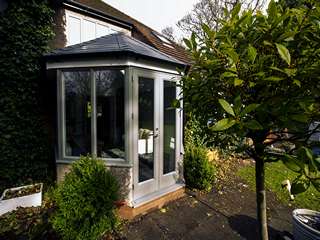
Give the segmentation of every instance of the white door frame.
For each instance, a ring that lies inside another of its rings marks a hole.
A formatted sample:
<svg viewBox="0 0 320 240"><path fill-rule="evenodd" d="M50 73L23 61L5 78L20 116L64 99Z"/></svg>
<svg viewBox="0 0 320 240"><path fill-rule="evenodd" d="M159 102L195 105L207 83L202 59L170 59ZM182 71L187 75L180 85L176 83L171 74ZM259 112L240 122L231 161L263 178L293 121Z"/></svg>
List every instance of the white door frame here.
<svg viewBox="0 0 320 240"><path fill-rule="evenodd" d="M164 131L163 116L163 100L164 90L163 92L164 81L178 81L177 75L168 74L149 70L135 68L133 71L132 81L133 79L133 92L132 96L133 110L133 142L132 140L133 148L133 200L141 199L151 194L160 193L166 188L171 186L177 183L181 150L182 118L182 111L177 109L176 112L176 137L175 148L176 164L175 171L163 175L163 135ZM139 77L141 77L153 79L154 83L154 129L158 128L159 136L154 138L154 178L143 182L139 183L139 170L138 147L138 120L139 106L138 99ZM179 97L180 92L180 88L177 87L177 97Z"/></svg>
<svg viewBox="0 0 320 240"><path fill-rule="evenodd" d="M179 174L179 169L181 148L182 138L181 140L182 128L181 122L182 116L182 110L176 109L175 114L176 114L175 123L175 171L170 172L163 175L164 161L164 108L163 103L164 105L164 81L168 81L178 83L179 81L176 76L170 75L163 75L161 83L161 94L160 103L161 107L160 128L161 132L160 137L161 144L160 145L160 178L159 185L160 189L171 186L177 183ZM176 97L178 100L180 95L181 89L178 87L176 87Z"/></svg>

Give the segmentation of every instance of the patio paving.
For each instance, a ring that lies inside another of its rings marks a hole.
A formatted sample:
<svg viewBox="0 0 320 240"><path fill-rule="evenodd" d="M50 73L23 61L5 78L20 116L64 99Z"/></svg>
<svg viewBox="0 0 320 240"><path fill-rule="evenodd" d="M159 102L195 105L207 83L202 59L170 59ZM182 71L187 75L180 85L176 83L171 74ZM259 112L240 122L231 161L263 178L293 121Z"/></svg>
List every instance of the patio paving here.
<svg viewBox="0 0 320 240"><path fill-rule="evenodd" d="M257 239L258 230L256 220L256 211L255 192L251 190L240 178L234 176L228 181L222 183L223 188L218 191L214 190L207 194L202 194L190 192L184 197L176 201L169 204L160 210L156 210L129 223L124 227L121 238L130 240L143 239L149 240L166 239L221 239L225 240L232 239ZM272 192L268 192L267 195L269 232L270 239L281 239L285 235L289 236L292 231L291 218L292 209L279 203Z"/></svg>

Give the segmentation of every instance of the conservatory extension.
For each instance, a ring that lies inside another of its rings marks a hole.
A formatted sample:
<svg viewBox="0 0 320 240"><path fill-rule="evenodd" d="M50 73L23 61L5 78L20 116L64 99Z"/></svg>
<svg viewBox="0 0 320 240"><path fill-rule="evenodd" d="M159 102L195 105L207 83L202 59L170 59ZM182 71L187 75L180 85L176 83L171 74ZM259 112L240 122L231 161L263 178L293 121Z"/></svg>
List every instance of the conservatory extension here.
<svg viewBox="0 0 320 240"><path fill-rule="evenodd" d="M123 198L129 207L137 208L146 204L183 189L182 172L182 154L183 116L182 109L173 106L180 102L179 75L177 69L185 69L185 64L131 37L121 33L109 35L86 42L56 50L46 56L47 80L53 83L56 89L57 121L56 133L57 137L56 156L57 178L61 180L70 167L70 163L78 159L80 155L92 154L105 161L106 165L117 177L121 185L121 190Z"/></svg>

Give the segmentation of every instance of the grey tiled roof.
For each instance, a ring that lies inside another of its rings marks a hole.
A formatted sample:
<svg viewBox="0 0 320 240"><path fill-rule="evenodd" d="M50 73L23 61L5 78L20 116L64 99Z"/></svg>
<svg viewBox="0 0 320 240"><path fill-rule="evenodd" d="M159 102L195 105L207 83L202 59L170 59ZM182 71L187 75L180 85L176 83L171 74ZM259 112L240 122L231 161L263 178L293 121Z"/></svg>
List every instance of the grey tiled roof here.
<svg viewBox="0 0 320 240"><path fill-rule="evenodd" d="M127 53L144 57L176 64L180 65L184 65L186 64L142 42L132 37L126 35L122 33L115 33L98 38L85 42L60 49L57 49L48 54L45 55L46 57L71 56L77 57L76 56L92 54L102 54L123 53L123 54Z"/></svg>

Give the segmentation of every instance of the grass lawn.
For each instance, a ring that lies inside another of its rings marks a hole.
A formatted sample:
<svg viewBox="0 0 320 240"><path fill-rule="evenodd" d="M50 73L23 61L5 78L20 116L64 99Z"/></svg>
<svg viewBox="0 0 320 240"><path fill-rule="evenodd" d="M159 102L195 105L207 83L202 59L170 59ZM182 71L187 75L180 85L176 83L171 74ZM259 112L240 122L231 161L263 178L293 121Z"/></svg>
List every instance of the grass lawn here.
<svg viewBox="0 0 320 240"><path fill-rule="evenodd" d="M266 187L270 190L275 193L278 199L282 202L286 204L290 203L294 205L295 207L304 208L320 211L320 193L312 186L304 193L295 196L295 201L290 201L289 195L286 189L281 189L281 182L284 180L289 179L291 183L295 178L297 174L289 170L285 167L281 161L274 163L267 163L265 172L266 176ZM240 177L246 181L254 190L255 188L255 173L254 166L247 166L240 169L237 173Z"/></svg>

